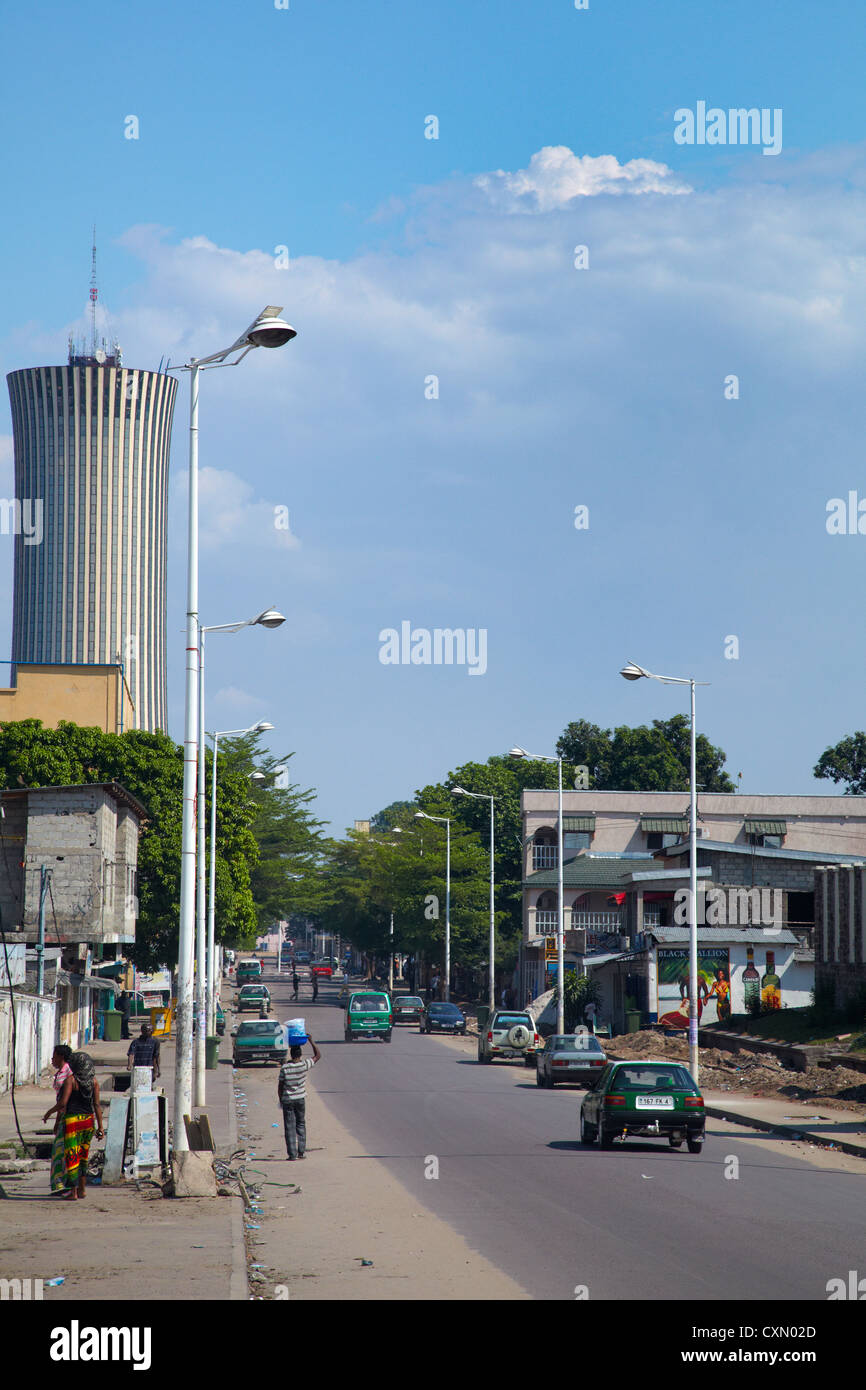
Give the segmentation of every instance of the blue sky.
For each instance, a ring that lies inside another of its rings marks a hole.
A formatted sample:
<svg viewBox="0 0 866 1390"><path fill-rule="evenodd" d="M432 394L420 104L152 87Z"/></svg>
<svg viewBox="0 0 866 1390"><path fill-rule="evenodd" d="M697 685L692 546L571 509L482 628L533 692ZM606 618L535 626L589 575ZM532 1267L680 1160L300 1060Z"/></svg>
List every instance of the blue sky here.
<svg viewBox="0 0 866 1390"><path fill-rule="evenodd" d="M594 0L584 13L567 0L359 3L290 0L290 4L214 3L17 7L0 28L8 63L0 96L5 207L0 237L6 268L1 369L65 360L66 334L84 321L92 222L98 227L100 296L130 366L151 367L224 347L266 302L284 304L299 337L279 354L252 353L236 373L209 373L202 390L202 619L227 622L276 603L290 619L276 635L251 630L210 642L208 727L271 720L274 751L295 750L294 778L319 790L318 812L338 830L458 765L519 743L544 752L570 719L638 724L685 708L676 689L619 680L623 660L712 682L700 695L699 726L726 751L745 792L832 792L810 776L822 749L862 724L862 537L826 534L826 502L866 486L862 464L866 176L861 13L849 3L640 4ZM489 669L381 665L379 632L407 620L415 627L486 628ZM181 737L187 390L182 380L174 431L169 600L171 733ZM674 143L675 111L697 105L782 109L783 150ZM0 646L9 654L11 539L0 536ZM0 404L0 464L7 497L12 486L8 402ZM274 529L276 506L289 507L290 533ZM737 374L740 399L725 400L723 382ZM576 505L589 507L589 529L574 529ZM574 246L589 247L589 268L575 269ZM123 138L127 116L139 118L139 139ZM426 116L438 117L439 139L424 139ZM729 635L740 639L739 660L723 656ZM429 376L439 377L439 399L424 398ZM289 247L288 269L275 266L276 247Z"/></svg>

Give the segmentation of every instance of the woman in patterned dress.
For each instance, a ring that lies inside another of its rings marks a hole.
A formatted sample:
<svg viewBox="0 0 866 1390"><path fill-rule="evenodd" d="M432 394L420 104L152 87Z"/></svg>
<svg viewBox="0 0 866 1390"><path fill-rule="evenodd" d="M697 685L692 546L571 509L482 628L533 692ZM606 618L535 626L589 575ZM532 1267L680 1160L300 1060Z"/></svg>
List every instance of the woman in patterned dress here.
<svg viewBox="0 0 866 1390"><path fill-rule="evenodd" d="M92 1060L86 1053L76 1052L71 1055L68 1062L70 1074L63 1083L56 1107L55 1141L52 1155L51 1186L52 1192L65 1192L67 1200L83 1199L86 1194L86 1172L90 1146L94 1133L99 1140L104 1137L103 1122L98 1085Z"/></svg>

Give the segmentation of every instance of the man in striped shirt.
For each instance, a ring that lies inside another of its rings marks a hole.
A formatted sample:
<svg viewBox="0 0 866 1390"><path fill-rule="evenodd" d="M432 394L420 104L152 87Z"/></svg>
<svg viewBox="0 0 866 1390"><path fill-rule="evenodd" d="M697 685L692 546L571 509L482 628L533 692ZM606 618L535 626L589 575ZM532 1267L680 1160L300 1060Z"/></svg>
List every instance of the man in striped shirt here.
<svg viewBox="0 0 866 1390"><path fill-rule="evenodd" d="M281 1067L278 1084L278 1095L282 1108L288 1161L305 1158L306 1136L305 1111L307 1074L320 1059L321 1053L309 1034L307 1038L312 1048L313 1058L303 1058L301 1046L292 1046L290 1050L290 1060Z"/></svg>

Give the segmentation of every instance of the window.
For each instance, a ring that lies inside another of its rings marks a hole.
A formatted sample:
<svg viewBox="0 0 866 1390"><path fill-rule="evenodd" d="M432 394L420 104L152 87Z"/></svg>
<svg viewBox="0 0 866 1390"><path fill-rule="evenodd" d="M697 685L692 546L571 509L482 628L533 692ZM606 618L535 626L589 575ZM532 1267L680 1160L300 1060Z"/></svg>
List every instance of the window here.
<svg viewBox="0 0 866 1390"><path fill-rule="evenodd" d="M582 849L589 849L592 837L590 832L574 831L563 831L563 843L564 851L578 851Z"/></svg>
<svg viewBox="0 0 866 1390"><path fill-rule="evenodd" d="M652 851L663 849L678 843L682 837L678 832L646 832L647 850Z"/></svg>

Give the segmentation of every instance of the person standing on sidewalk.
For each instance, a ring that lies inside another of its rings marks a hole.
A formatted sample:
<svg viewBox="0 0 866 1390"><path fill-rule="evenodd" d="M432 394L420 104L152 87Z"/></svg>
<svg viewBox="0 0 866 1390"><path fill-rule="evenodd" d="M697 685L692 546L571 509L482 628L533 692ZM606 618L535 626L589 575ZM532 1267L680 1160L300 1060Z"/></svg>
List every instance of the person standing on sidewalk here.
<svg viewBox="0 0 866 1390"><path fill-rule="evenodd" d="M149 1025L143 1024L139 1038L133 1040L127 1054L129 1072L135 1067L151 1067L153 1080L160 1076L160 1043L153 1036Z"/></svg>
<svg viewBox="0 0 866 1390"><path fill-rule="evenodd" d="M66 1200L84 1199L86 1192L86 1173L91 1141L94 1135L94 1118L96 1122L95 1134L98 1139L104 1138L103 1121L98 1084L92 1059L85 1052L75 1052L69 1058L70 1075L65 1079L58 1098L50 1182L52 1192L66 1191Z"/></svg>
<svg viewBox="0 0 866 1390"><path fill-rule="evenodd" d="M321 1053L312 1038L308 1035L313 1054L313 1058L303 1058L301 1045L293 1045L290 1050L290 1060L282 1066L278 1083L278 1097L282 1108L288 1161L305 1158L306 1138L305 1108L307 1074L321 1058Z"/></svg>
<svg viewBox="0 0 866 1390"><path fill-rule="evenodd" d="M317 999L318 995L318 975L312 970L312 999L314 1003Z"/></svg>
<svg viewBox="0 0 866 1390"><path fill-rule="evenodd" d="M293 1002L298 1000L299 982L299 978L295 967L293 964L292 973Z"/></svg>

